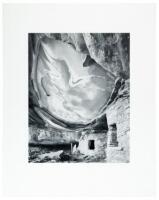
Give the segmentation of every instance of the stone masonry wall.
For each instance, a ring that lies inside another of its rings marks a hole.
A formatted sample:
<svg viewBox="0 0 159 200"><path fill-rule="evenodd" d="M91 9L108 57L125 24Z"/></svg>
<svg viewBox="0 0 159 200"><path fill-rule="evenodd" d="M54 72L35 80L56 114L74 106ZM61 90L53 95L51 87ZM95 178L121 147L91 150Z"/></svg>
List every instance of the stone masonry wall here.
<svg viewBox="0 0 159 200"><path fill-rule="evenodd" d="M40 143L42 141L48 141L54 143L70 143L72 141L78 141L80 136L79 135L77 132L63 132L57 131L47 128L44 129L35 127L36 126L30 126L29 129L29 142L35 142Z"/></svg>
<svg viewBox="0 0 159 200"><path fill-rule="evenodd" d="M107 147L107 161L110 162L129 162L129 142L130 122L130 108L129 89L129 81L127 81L123 89L119 90L118 95L116 100L109 105L106 111L108 126L115 123L117 127L117 136L118 146L116 147Z"/></svg>
<svg viewBox="0 0 159 200"><path fill-rule="evenodd" d="M106 157L106 151L107 137L106 132L96 133L89 133L91 132L87 133L81 136L80 141L79 139L79 144L78 149L80 152L81 153L86 155L95 156L99 158L105 159ZM89 140L94 140L95 147L94 150L90 150L88 144Z"/></svg>

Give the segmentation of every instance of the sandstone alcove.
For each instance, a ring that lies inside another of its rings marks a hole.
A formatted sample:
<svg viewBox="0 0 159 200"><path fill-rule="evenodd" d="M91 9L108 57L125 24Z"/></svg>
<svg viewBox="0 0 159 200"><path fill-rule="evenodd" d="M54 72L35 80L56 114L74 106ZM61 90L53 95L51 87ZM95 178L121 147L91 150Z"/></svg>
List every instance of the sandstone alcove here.
<svg viewBox="0 0 159 200"><path fill-rule="evenodd" d="M92 156L91 161L107 161L108 147L108 140L116 146L122 146L128 152L129 113L129 47L130 33L31 33L28 35L29 47L29 131L30 137L29 144L51 144L63 146L63 144L68 144L65 146L71 146L71 151L80 153L86 156ZM115 131L110 129L115 129L114 125L119 129ZM62 154L64 159L69 157ZM39 135L39 130L44 133ZM79 144L77 147L73 144ZM128 160L128 157L123 159ZM112 131L112 134L108 134Z"/></svg>

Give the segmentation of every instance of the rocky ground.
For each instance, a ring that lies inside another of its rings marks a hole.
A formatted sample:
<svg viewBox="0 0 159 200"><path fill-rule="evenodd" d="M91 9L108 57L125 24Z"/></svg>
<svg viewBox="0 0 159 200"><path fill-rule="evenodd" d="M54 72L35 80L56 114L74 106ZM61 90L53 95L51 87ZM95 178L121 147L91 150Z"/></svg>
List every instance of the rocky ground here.
<svg viewBox="0 0 159 200"><path fill-rule="evenodd" d="M82 154L79 152L78 151L72 154L71 154L70 150L51 150L46 148L36 147L29 147L29 157L28 159L30 163L53 163L64 162L68 163L84 162L88 163L91 162L106 162L105 160L95 156L89 156Z"/></svg>

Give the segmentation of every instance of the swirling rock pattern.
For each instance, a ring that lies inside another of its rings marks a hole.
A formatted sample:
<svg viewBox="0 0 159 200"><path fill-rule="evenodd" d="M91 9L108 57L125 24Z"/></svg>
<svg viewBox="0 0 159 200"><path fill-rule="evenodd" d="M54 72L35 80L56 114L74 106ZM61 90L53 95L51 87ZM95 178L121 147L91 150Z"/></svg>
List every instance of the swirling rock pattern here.
<svg viewBox="0 0 159 200"><path fill-rule="evenodd" d="M129 34L116 34L112 33L108 34L104 33L75 33L39 34L29 34L29 104L30 112L29 123L38 123L42 126L48 124L57 128L62 128L66 129L75 128L81 128L89 125L106 111L102 109L108 102L110 98L117 78L125 79L129 79Z"/></svg>

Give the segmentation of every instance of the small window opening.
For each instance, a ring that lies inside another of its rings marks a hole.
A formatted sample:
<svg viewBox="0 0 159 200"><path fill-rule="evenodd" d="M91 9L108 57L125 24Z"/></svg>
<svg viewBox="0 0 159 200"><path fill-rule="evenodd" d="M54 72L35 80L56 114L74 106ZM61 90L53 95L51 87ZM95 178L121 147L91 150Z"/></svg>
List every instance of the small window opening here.
<svg viewBox="0 0 159 200"><path fill-rule="evenodd" d="M94 150L95 148L95 141L93 140L89 140L88 143L88 147L90 150Z"/></svg>
<svg viewBox="0 0 159 200"><path fill-rule="evenodd" d="M112 124L111 123L110 128L113 130L117 130L117 128L116 123Z"/></svg>

